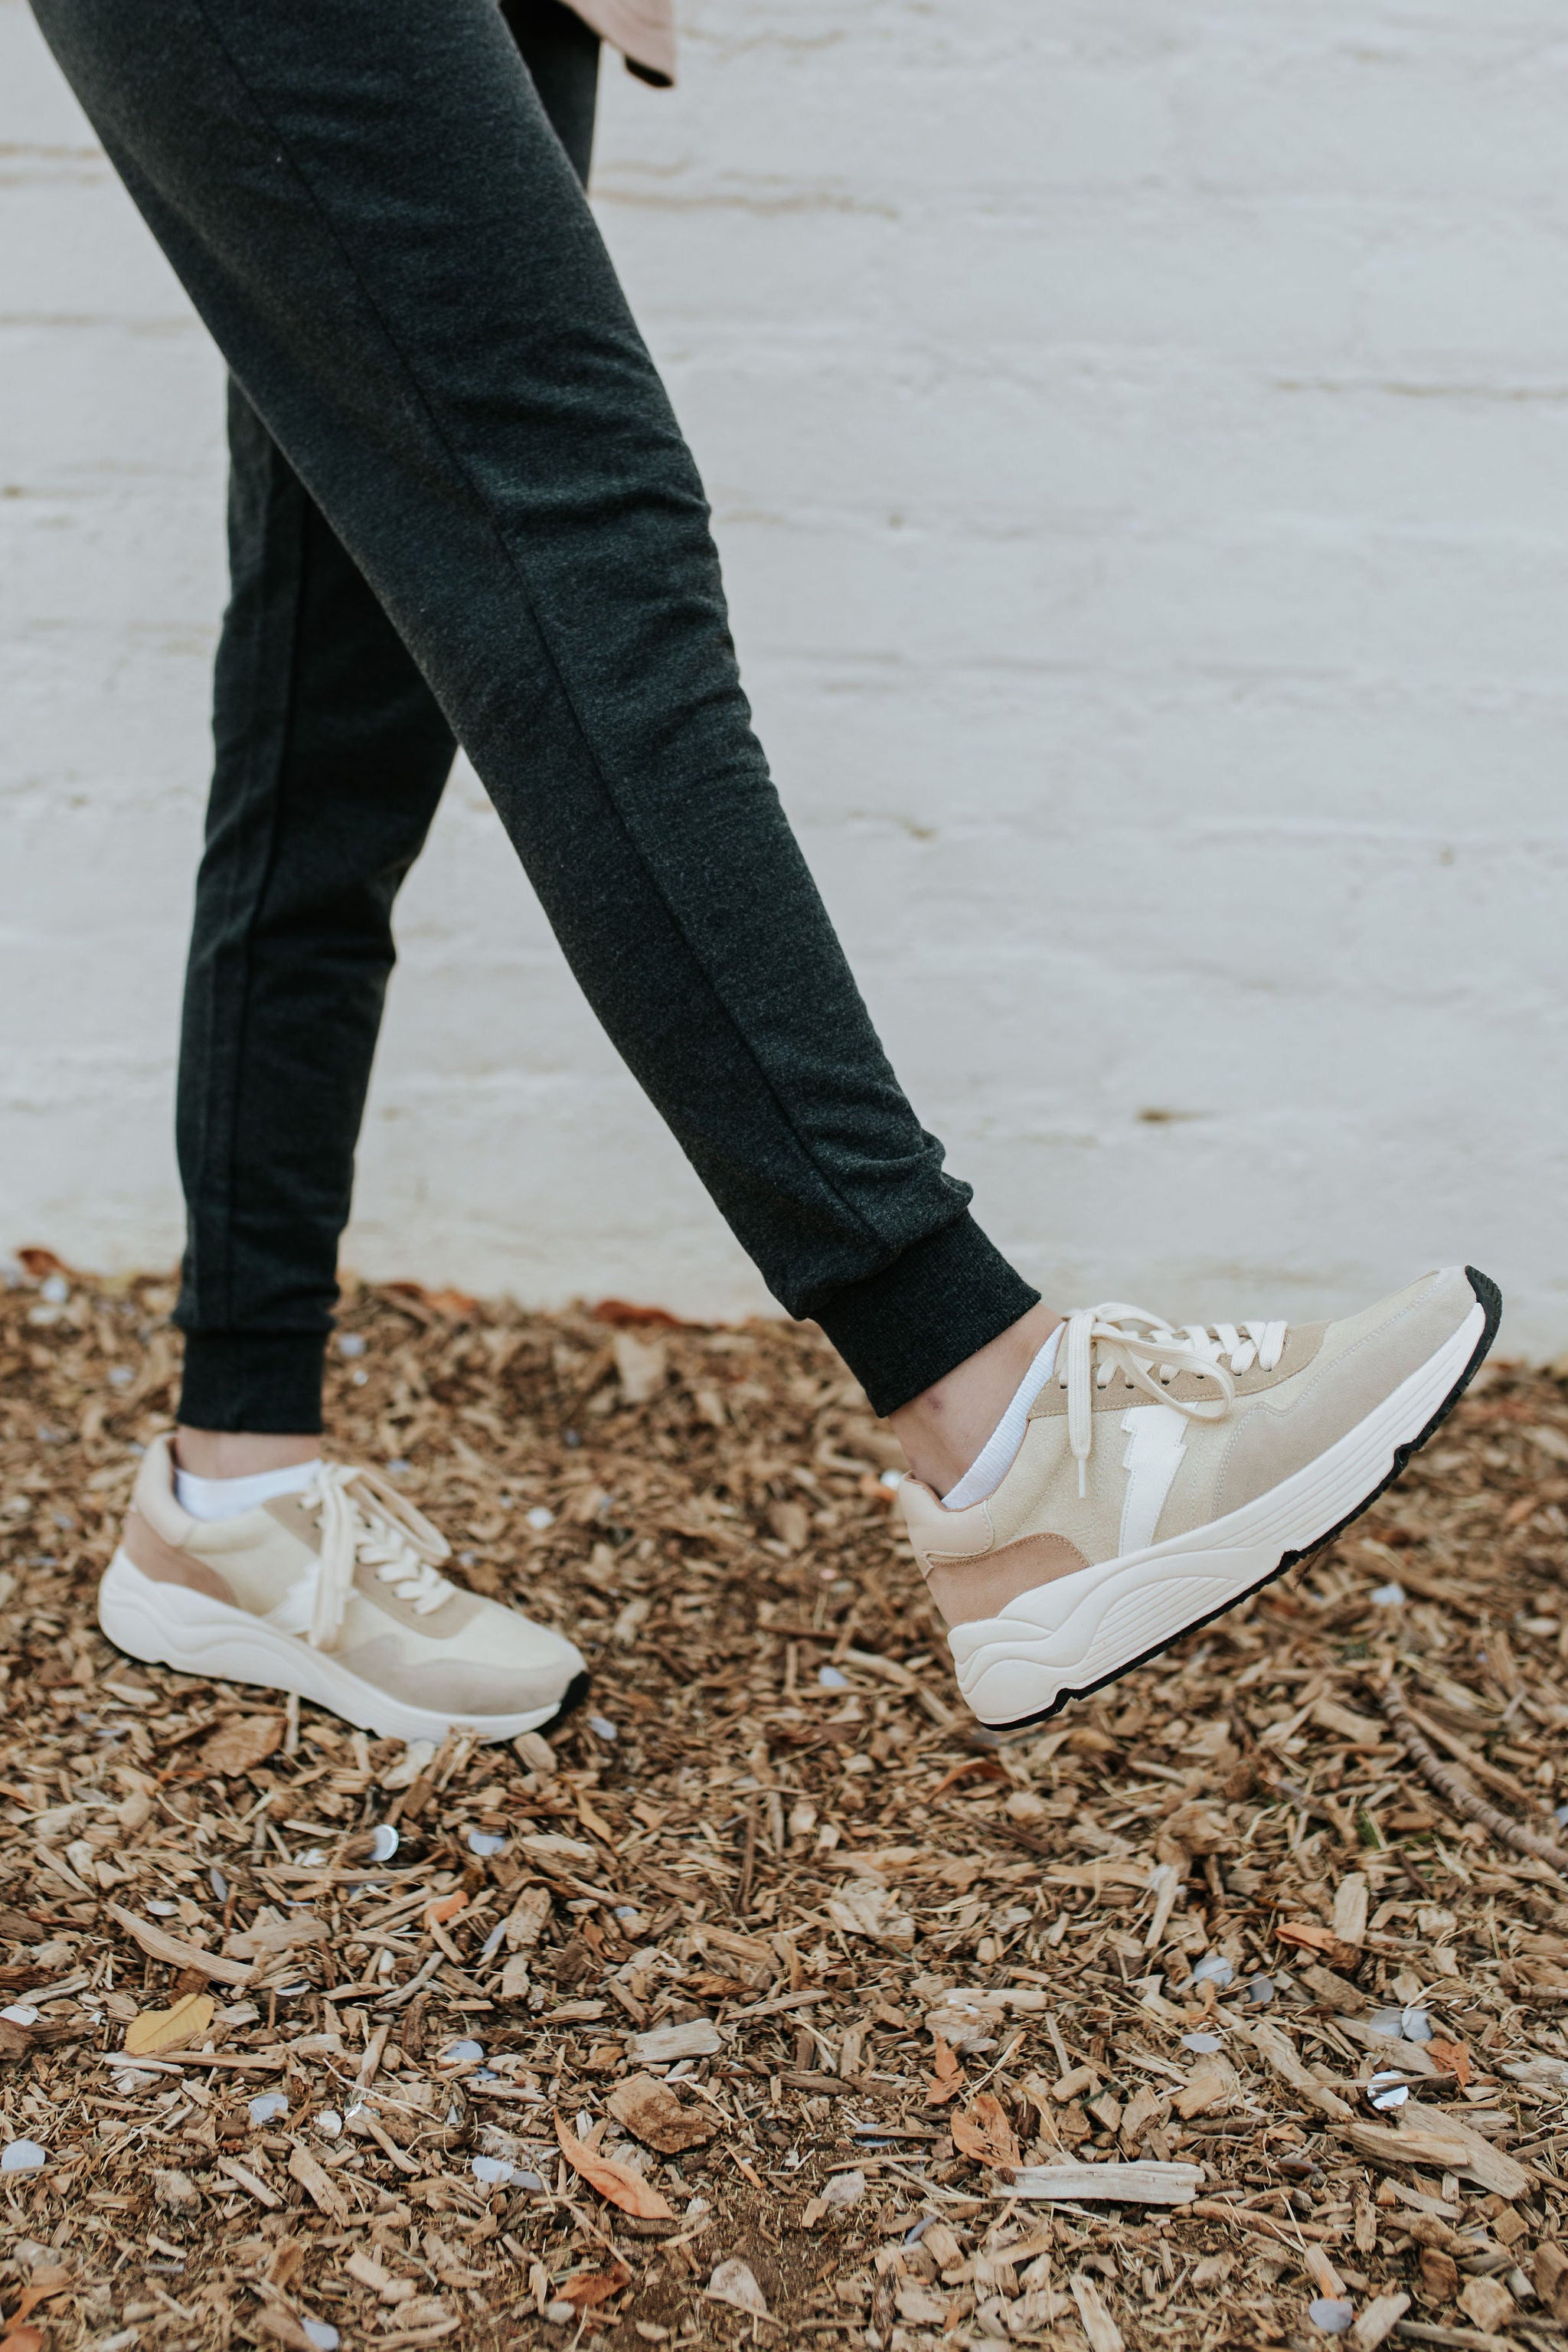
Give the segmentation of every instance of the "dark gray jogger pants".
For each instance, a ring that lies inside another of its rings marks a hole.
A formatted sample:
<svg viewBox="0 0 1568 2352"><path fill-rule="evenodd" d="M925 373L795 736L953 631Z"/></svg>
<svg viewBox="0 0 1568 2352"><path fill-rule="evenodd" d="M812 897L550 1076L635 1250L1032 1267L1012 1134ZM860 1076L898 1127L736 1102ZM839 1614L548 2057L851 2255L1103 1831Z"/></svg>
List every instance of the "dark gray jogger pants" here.
<svg viewBox="0 0 1568 2352"><path fill-rule="evenodd" d="M985 1238L896 1083L772 786L740 687L703 491L545 102L584 163L581 74L559 47L527 63L491 0L34 0L38 21L113 162L232 369L234 597L219 655L215 783L192 941L178 1129L191 1226L179 1319L188 1337L184 1419L206 1428L314 1429L353 1153L392 951L391 902L425 835L457 740L472 759L594 1009L782 1305L822 1322L881 1412L894 1409L1018 1318L1037 1296Z"/></svg>

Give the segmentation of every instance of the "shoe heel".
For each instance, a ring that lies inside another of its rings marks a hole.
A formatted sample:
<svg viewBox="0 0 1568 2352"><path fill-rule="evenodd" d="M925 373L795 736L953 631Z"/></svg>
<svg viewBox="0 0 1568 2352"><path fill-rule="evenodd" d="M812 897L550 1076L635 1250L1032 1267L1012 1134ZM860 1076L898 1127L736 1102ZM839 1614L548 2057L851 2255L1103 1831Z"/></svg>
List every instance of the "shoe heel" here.
<svg viewBox="0 0 1568 2352"><path fill-rule="evenodd" d="M100 1581L97 1603L98 1622L106 1638L119 1650L144 1664L168 1664L165 1643L161 1639L158 1614L137 1588L148 1582L122 1548L117 1550Z"/></svg>

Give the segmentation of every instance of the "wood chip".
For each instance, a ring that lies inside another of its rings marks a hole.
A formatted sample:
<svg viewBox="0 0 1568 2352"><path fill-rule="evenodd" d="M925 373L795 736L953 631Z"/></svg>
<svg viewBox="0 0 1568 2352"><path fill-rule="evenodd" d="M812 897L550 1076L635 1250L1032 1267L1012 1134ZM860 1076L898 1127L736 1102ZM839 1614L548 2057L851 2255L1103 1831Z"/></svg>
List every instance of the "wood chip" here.
<svg viewBox="0 0 1568 2352"><path fill-rule="evenodd" d="M1250 2021L1236 2019L1232 2030L1248 2040L1267 2064L1292 2088L1321 2112L1336 2118L1349 2117L1352 2111L1344 2100L1312 2075L1282 2031L1266 2021Z"/></svg>
<svg viewBox="0 0 1568 2352"><path fill-rule="evenodd" d="M1350 2332L1349 2341L1354 2352L1374 2352L1392 2332L1396 2323L1409 2310L1411 2299L1408 2294L1400 2292L1375 2296L1361 2310Z"/></svg>
<svg viewBox="0 0 1568 2352"><path fill-rule="evenodd" d="M289 2159L289 2171L305 2190L321 2211L340 2221L347 2218L347 2201L327 2171L302 2141L295 2138Z"/></svg>
<svg viewBox="0 0 1568 2352"><path fill-rule="evenodd" d="M720 2125L710 2110L683 2103L675 2091L658 2078L640 2074L617 2083L606 2104L614 2117L637 2138L664 2155L673 2155L705 2145L716 2136Z"/></svg>
<svg viewBox="0 0 1568 2352"><path fill-rule="evenodd" d="M1020 2167L1007 2175L1005 2194L1020 2200L1052 2201L1107 2201L1158 2205L1182 2205L1193 2201L1202 2179L1201 2168L1183 2162L1100 2163Z"/></svg>
<svg viewBox="0 0 1568 2352"><path fill-rule="evenodd" d="M1532 2177L1505 2152L1463 2126L1452 2114L1437 2112L1427 2125L1411 2122L1395 2129L1359 2119L1347 2125L1345 2137L1354 2150L1379 2164L1424 2166L1472 2178L1484 2189L1512 2200L1529 2192Z"/></svg>
<svg viewBox="0 0 1568 2352"><path fill-rule="evenodd" d="M225 2157L218 2159L216 2168L234 2181L258 2203L269 2210L277 2210L283 2200L249 2168L237 2159Z"/></svg>
<svg viewBox="0 0 1568 2352"><path fill-rule="evenodd" d="M1101 2298L1099 2288L1085 2273L1078 2273L1070 2281L1071 2292L1078 2305L1080 2318L1092 2352L1124 2352L1124 2337Z"/></svg>
<svg viewBox="0 0 1568 2352"><path fill-rule="evenodd" d="M206 1771L230 1778L252 1770L278 1751L282 1743L285 1725L282 1714L261 1713L234 1717L204 1743L200 1750L200 1760Z"/></svg>
<svg viewBox="0 0 1568 2352"><path fill-rule="evenodd" d="M104 1908L118 1921L135 1943L153 1958L167 1962L181 1969L196 1969L205 1976L238 1987L249 1984L254 1972L250 1966L207 1952L110 1902Z"/></svg>

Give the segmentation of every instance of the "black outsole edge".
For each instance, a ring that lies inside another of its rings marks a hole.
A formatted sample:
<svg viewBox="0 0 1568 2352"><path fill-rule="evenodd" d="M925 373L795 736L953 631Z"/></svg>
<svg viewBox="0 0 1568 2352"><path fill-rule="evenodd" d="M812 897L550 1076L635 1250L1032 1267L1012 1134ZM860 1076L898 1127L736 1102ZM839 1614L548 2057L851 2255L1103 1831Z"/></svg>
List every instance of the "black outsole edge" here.
<svg viewBox="0 0 1568 2352"><path fill-rule="evenodd" d="M1392 1470L1332 1528L1309 1546L1284 1554L1274 1569L1234 1598L1089 1684L1061 1692L1048 1706L1008 1722L981 1727L986 1730L1005 1735L1048 1721L1073 1701L1085 1698L1163 1654L1178 1641L1207 1626L1278 1580L1293 1566L1324 1549L1362 1516L1402 1474L1411 1458L1429 1441L1456 1407L1492 1347L1500 1319L1502 1302L1499 1286L1476 1268L1467 1265L1464 1271L1486 1316L1484 1329L1463 1374L1423 1431L1394 1451Z"/></svg>
<svg viewBox="0 0 1568 2352"><path fill-rule="evenodd" d="M537 1727L542 1736L558 1728L581 1707L588 1696L590 1689L590 1675L585 1666L570 1683L554 1715Z"/></svg>

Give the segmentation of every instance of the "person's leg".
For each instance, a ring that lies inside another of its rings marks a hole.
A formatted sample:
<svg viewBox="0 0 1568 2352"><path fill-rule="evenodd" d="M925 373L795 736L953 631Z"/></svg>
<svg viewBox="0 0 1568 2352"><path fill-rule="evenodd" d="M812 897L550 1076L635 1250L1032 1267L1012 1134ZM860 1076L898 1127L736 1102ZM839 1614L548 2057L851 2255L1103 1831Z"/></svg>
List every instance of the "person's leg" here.
<svg viewBox="0 0 1568 2352"><path fill-rule="evenodd" d="M188 1218L179 1320L186 1335L180 1463L200 1476L238 1475L311 1454L321 1423L321 1352L335 1300L338 1239L348 1212L354 1150L394 950L390 920L395 894L423 844L454 755L453 738L428 688L368 587L237 383L229 397L231 598L221 635L215 680L215 768L187 969L178 1084L177 1139ZM274 1434L274 1444L246 1448L237 1433Z"/></svg>
<svg viewBox="0 0 1568 2352"><path fill-rule="evenodd" d="M501 14L531 77L545 115L563 146L580 183L585 187L589 179L595 120L601 43L598 37L563 0L501 0Z"/></svg>
<svg viewBox="0 0 1568 2352"><path fill-rule="evenodd" d="M888 1416L914 1477L943 1495L975 1464L1016 1398L1026 1411L1030 1370L1063 1318L1042 1301L989 1342Z"/></svg>
<svg viewBox="0 0 1568 2352"><path fill-rule="evenodd" d="M215 684L216 765L189 961L180 1072L178 1129L189 1232L178 1320L187 1336L177 1456L186 1478L241 1480L312 1460L321 1423L321 1362L297 1345L300 1328L325 1334L335 1297L338 1240L349 1206L354 1150L394 950L390 918L395 893L421 845L450 768L455 741L427 684L366 583L237 385L231 383L229 533L233 594L221 635ZM507 21L551 122L581 181L589 172L599 63L599 38L560 0L508 0Z"/></svg>
<svg viewBox="0 0 1568 2352"><path fill-rule="evenodd" d="M700 486L568 163L496 11L478 0L155 0L131 11L105 0L37 0L40 22L118 167L269 430L373 588L489 790L590 1000L772 1288L789 1311L819 1318L883 1412L900 1408L1021 1320L1037 1297L967 1216L967 1197L899 1090L769 781L741 691ZM320 1310L290 1300L275 1318L279 1380L306 1378L321 1349Z"/></svg>
<svg viewBox="0 0 1568 2352"><path fill-rule="evenodd" d="M583 1659L573 1644L515 1611L477 1601L437 1576L446 1542L363 1475L325 1468L318 1457L320 1351L307 1367L288 1331L280 1360L268 1320L313 1300L323 1329L334 1297L337 1235L347 1209L353 1149L391 955L390 905L440 795L455 746L437 703L376 599L237 386L231 386L233 597L217 662L217 761L193 947L182 1057L181 1137L190 1198L184 1419L173 1446L150 1448L121 1542L100 1591L100 1623L132 1656L300 1692L381 1733L440 1738L453 1717L502 1738L547 1721L581 1685ZM558 0L514 0L508 18L551 121L580 178L589 170L598 41ZM310 1644L277 1630L312 1585ZM327 1551L340 1556L337 1601L319 1600ZM295 1115L300 1073L311 1118ZM341 1590L349 1559L356 1589Z"/></svg>

